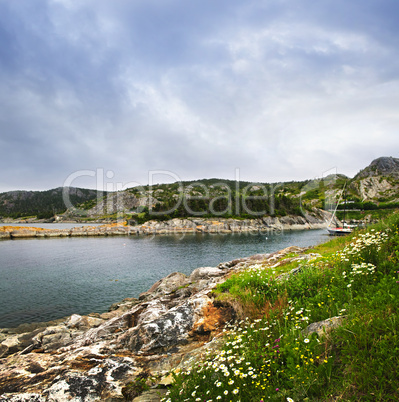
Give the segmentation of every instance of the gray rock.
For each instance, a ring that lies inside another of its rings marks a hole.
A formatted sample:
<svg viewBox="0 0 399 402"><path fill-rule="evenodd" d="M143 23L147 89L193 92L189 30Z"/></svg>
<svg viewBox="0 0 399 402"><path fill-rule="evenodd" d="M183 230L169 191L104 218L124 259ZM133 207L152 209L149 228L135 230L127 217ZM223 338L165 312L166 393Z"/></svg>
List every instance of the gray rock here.
<svg viewBox="0 0 399 402"><path fill-rule="evenodd" d="M122 302L118 302L111 305L108 311L120 310L121 311L126 311L130 309L135 305L139 303L139 300L136 298L125 298Z"/></svg>
<svg viewBox="0 0 399 402"><path fill-rule="evenodd" d="M70 317L69 317L65 323L65 327L72 329L86 329L94 327L98 327L100 324L104 322L104 320L100 318L87 316L81 316L77 314L74 314Z"/></svg>
<svg viewBox="0 0 399 402"><path fill-rule="evenodd" d="M189 277L189 282L194 282L203 279L208 279L214 277L219 277L225 275L224 271L218 268L214 267L201 267L194 270Z"/></svg>
<svg viewBox="0 0 399 402"><path fill-rule="evenodd" d="M187 342L188 334L192 328L194 323L194 312L191 304L181 305L170 310L166 313L152 321L143 324L130 330L119 339L125 347L137 353L157 353L166 351L176 346Z"/></svg>
<svg viewBox="0 0 399 402"><path fill-rule="evenodd" d="M122 393L122 387L125 381L133 375L137 374L137 369L134 364L134 360L124 357L114 357L103 360L99 359L90 359L95 365L87 371L69 371L61 374L43 394L48 398L48 401L83 401L87 402L92 401L110 401L123 400Z"/></svg>
<svg viewBox="0 0 399 402"><path fill-rule="evenodd" d="M22 349L21 343L20 343L18 335L14 335L6 338L0 345L0 358L3 357L7 356L13 353L15 353Z"/></svg>
<svg viewBox="0 0 399 402"><path fill-rule="evenodd" d="M178 288L185 286L189 283L187 276L179 272L175 272L157 282L146 292L140 294L139 299L142 300L147 298L151 298L158 297L161 295L167 295L178 290Z"/></svg>
<svg viewBox="0 0 399 402"><path fill-rule="evenodd" d="M10 232L8 231L0 231L0 239L3 238L5 239L10 238Z"/></svg>
<svg viewBox="0 0 399 402"><path fill-rule="evenodd" d="M46 328L35 335L32 339L33 344L37 348L42 348L46 352L50 352L66 346L72 342L75 334L75 338L78 332L72 333L65 325L59 325Z"/></svg>
<svg viewBox="0 0 399 402"><path fill-rule="evenodd" d="M344 316L337 316L322 321L313 323L303 330L304 335L305 334L311 334L315 332L316 332L318 336L321 336L326 334L331 331L331 330L340 326L345 318Z"/></svg>
<svg viewBox="0 0 399 402"><path fill-rule="evenodd" d="M77 314L73 314L66 322L65 324L67 328L79 328L86 327L88 326L87 322L82 316Z"/></svg>
<svg viewBox="0 0 399 402"><path fill-rule="evenodd" d="M24 238L35 237L37 232L36 230L24 229L17 229L19 230L14 230L10 232L10 237L13 238Z"/></svg>
<svg viewBox="0 0 399 402"><path fill-rule="evenodd" d="M159 402L164 395L166 394L167 390L165 389L153 389L143 393L143 394L133 399L133 402Z"/></svg>
<svg viewBox="0 0 399 402"><path fill-rule="evenodd" d="M39 394L35 393L23 393L18 395L6 394L0 395L0 402L45 402L46 398L43 396Z"/></svg>

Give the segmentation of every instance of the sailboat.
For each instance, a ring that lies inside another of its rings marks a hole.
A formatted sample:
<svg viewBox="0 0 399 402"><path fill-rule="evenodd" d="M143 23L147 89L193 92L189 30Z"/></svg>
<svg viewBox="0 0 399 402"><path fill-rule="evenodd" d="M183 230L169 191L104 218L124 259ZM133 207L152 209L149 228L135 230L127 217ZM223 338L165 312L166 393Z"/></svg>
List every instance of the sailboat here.
<svg viewBox="0 0 399 402"><path fill-rule="evenodd" d="M352 228L348 225L346 224L345 219L346 206L346 202L345 200L344 209L344 214L342 227L338 227L337 224L335 227L331 226L334 219L336 223L336 212L342 198L342 194L344 194L345 190L346 182L342 192L340 197L337 203L332 217L327 227L327 229L330 235L346 235L351 233L352 232Z"/></svg>

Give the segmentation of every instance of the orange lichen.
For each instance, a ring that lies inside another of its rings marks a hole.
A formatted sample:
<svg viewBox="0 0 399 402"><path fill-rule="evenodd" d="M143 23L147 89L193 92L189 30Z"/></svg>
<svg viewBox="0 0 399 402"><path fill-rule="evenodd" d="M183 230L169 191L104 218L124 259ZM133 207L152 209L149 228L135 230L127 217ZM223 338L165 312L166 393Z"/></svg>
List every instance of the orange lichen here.
<svg viewBox="0 0 399 402"><path fill-rule="evenodd" d="M109 228L120 227L127 226L122 222L117 222L113 223L106 224L99 226L100 227L105 228Z"/></svg>
<svg viewBox="0 0 399 402"><path fill-rule="evenodd" d="M202 318L195 323L193 327L193 332L199 334L205 334L213 332L219 332L223 327L225 323L231 319L231 309L221 308L215 307L211 302L208 305L204 307L202 312L203 314Z"/></svg>
<svg viewBox="0 0 399 402"><path fill-rule="evenodd" d="M0 231L4 232L8 232L21 230L38 231L48 231L53 229L48 229L36 227L17 226L0 226Z"/></svg>
<svg viewBox="0 0 399 402"><path fill-rule="evenodd" d="M94 367L98 365L100 361L105 359L105 356L97 355L91 354L93 355L83 356L79 356L75 359L69 362L69 366L71 369L75 369L85 371L89 370Z"/></svg>

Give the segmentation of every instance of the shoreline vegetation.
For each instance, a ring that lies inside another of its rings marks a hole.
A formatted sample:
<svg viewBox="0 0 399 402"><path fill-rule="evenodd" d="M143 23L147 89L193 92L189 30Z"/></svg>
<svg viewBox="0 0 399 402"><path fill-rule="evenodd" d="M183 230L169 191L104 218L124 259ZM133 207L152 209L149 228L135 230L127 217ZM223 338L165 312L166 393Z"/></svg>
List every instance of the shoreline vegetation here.
<svg viewBox="0 0 399 402"><path fill-rule="evenodd" d="M215 292L220 301L235 299L244 311L240 318L226 328L224 345L217 353L211 352L187 370L175 370L173 385L161 401L168 402L176 400L202 400L265 401L357 401L361 400L384 401L396 401L399 397L399 389L396 376L399 368L399 357L397 351L399 325L398 320L399 272L397 268L399 260L399 217L397 213L387 220L373 227L316 247L312 251L317 253L305 263L292 264L292 260L279 272L267 272L261 264L254 265L245 272L234 274L216 288Z"/></svg>
<svg viewBox="0 0 399 402"><path fill-rule="evenodd" d="M396 213L377 224L312 248L290 247L271 254L261 254L220 264L216 267L199 267L189 276L176 272L157 282L137 299L129 298L113 305L107 313L85 316L73 315L62 322L20 333L0 329L0 401L42 401L78 399L84 401L231 401L237 402L282 401L395 401L399 399L397 376L399 361L397 350L399 327L399 214Z"/></svg>
<svg viewBox="0 0 399 402"><path fill-rule="evenodd" d="M161 221L151 220L139 225L129 225L122 223L105 224L98 226L84 226L65 229L53 229L24 226L0 226L0 239L46 238L63 237L108 236L154 235L192 234L199 233L225 234L234 233L256 233L272 231L316 229L326 228L327 220L330 215L328 212L324 212L317 216L308 214L306 217L298 216L272 217L268 217L256 219L235 219L213 218L208 219L202 218L191 218L183 219L177 218L166 221Z"/></svg>

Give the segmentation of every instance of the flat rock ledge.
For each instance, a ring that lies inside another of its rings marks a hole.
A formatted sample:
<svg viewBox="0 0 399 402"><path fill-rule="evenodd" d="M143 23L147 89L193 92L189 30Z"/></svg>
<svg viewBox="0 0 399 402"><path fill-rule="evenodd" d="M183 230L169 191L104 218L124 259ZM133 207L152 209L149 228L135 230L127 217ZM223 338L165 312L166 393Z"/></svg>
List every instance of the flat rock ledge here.
<svg viewBox="0 0 399 402"><path fill-rule="evenodd" d="M75 314L67 318L42 325L23 325L15 329L0 329L0 401L23 402L73 401L80 402L104 401L111 402L130 400L138 402L158 402L170 381L170 373L172 369L187 367L192 361L201 357L209 350L218 350L222 339L222 333L225 323L235 319L237 314L232 306L217 304L212 295L212 289L230 274L260 263L267 268L275 267L283 257L302 259L308 258L304 248L291 247L271 254L260 254L219 264L217 267L203 267L195 269L190 276L175 272L156 283L138 298L128 298L111 306L108 312L83 316ZM153 385L151 390L140 395L127 394L128 385L142 375L151 377Z"/></svg>
<svg viewBox="0 0 399 402"><path fill-rule="evenodd" d="M152 220L140 225L133 226L128 224L128 226L112 224L97 226L89 226L75 227L71 229L45 229L30 227L26 227L6 226L0 227L0 239L46 238L59 237L111 236L183 234L209 233L214 234L245 233L254 233L275 231L313 229L326 228L326 223L329 218L329 213L324 211L319 211L301 216L267 217L256 219L246 219L242 220L217 218L211 219L196 218L178 219L178 218L163 222Z"/></svg>

